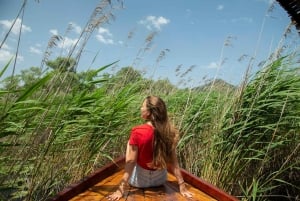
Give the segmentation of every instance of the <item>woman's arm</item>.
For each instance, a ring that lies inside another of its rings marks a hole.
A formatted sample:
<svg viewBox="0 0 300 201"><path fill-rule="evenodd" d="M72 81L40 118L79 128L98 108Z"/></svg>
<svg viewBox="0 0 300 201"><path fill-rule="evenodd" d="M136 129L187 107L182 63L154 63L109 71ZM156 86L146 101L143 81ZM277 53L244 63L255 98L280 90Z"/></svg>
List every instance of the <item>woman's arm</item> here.
<svg viewBox="0 0 300 201"><path fill-rule="evenodd" d="M136 164L138 153L138 147L134 145L130 145L129 142L127 144L126 155L125 172L122 180L127 183L128 183L128 181Z"/></svg>
<svg viewBox="0 0 300 201"><path fill-rule="evenodd" d="M128 181L131 175L137 160L138 151L138 147L134 145L130 145L129 142L127 144L126 155L125 172L123 176L122 180L119 185L119 187L113 194L108 196L108 200L118 200L123 196L125 189L125 188L128 184Z"/></svg>
<svg viewBox="0 0 300 201"><path fill-rule="evenodd" d="M191 198L192 197L192 193L188 191L184 182L184 180L181 173L177 157L176 151L174 149L172 152L172 162L170 164L171 171L172 171L177 180L179 187L180 193L185 197Z"/></svg>

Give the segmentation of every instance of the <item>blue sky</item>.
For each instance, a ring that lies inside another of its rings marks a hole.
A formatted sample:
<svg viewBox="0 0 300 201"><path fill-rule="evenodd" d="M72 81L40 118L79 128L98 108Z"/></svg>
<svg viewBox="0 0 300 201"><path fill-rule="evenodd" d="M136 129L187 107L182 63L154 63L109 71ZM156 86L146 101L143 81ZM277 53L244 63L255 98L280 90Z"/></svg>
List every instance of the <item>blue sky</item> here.
<svg viewBox="0 0 300 201"><path fill-rule="evenodd" d="M128 1L124 0L122 9L116 1L112 1L114 6L113 12L115 19L99 27L90 37L81 56L77 70L81 71L93 68L97 68L113 62L119 60L118 65L108 70L112 73L123 67L132 66L145 73L145 77L162 78L167 78L174 84L179 85L183 79L186 86L196 86L202 84L208 79L221 78L232 84L239 84L243 78L251 57L255 58L252 69L253 73L259 69L258 64L267 58L277 47L290 20L286 12L275 1L272 11L270 7L273 1L267 0L153 0L150 1L136 0ZM25 9L23 20L20 16L6 41L0 50L0 66L4 66L7 62L16 52L19 29L22 21L23 26L18 57L16 67L16 72L34 66L40 66L45 51L51 36L60 34L63 38L52 51L49 60L54 59L58 56L66 56L78 39L79 35L88 21L94 9L101 1L91 0L28 0ZM4 37L20 9L23 1L17 0L0 0L0 41L3 41ZM149 49L142 54L138 53L144 48L146 38L154 31L156 34ZM72 24L72 30L65 34L69 24ZM5 74L11 74L12 64L10 70ZM159 59L161 54L165 54L163 58Z"/></svg>

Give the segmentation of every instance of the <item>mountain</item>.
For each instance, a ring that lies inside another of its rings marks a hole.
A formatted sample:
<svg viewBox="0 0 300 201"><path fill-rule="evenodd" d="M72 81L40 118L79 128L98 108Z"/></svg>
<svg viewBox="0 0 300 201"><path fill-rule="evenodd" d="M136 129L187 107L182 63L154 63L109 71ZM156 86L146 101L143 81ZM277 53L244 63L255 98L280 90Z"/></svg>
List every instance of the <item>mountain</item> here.
<svg viewBox="0 0 300 201"><path fill-rule="evenodd" d="M211 89L215 91L221 91L230 90L234 90L238 87L236 86L231 84L221 79L215 79L217 80L212 80L203 85L193 88L194 91L207 91Z"/></svg>

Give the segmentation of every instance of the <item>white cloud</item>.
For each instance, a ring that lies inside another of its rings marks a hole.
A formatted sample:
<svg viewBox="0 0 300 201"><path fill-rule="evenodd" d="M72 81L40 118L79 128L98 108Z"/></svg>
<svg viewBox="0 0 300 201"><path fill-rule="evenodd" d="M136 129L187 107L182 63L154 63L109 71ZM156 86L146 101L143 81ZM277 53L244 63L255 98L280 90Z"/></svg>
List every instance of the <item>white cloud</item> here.
<svg viewBox="0 0 300 201"><path fill-rule="evenodd" d="M210 69L214 69L219 67L218 63L216 62L211 62L207 67Z"/></svg>
<svg viewBox="0 0 300 201"><path fill-rule="evenodd" d="M101 27L98 29L98 33L101 34L105 34L109 36L113 36L112 35L109 30Z"/></svg>
<svg viewBox="0 0 300 201"><path fill-rule="evenodd" d="M12 31L12 33L16 35L19 34L20 29L21 25L22 24L22 33L29 32L31 32L32 31L30 27L27 26L21 23L23 21L19 18L17 18L17 19L11 31ZM14 21L15 20L8 21L10 20L0 20L0 24L4 29L9 30L12 25Z"/></svg>
<svg viewBox="0 0 300 201"><path fill-rule="evenodd" d="M75 33L80 34L82 30L82 28L80 26L73 22L70 22L70 24L72 28L73 31L74 29Z"/></svg>
<svg viewBox="0 0 300 201"><path fill-rule="evenodd" d="M60 38L57 43L57 47L63 49L69 49L73 47L78 41L80 39L76 38L74 39L67 37L60 37ZM49 31L52 35L59 36L59 33L57 29L52 29Z"/></svg>
<svg viewBox="0 0 300 201"><path fill-rule="evenodd" d="M111 34L109 30L101 27L98 30L98 32L96 36L96 39L100 42L106 44L114 44L114 42L112 38L113 35Z"/></svg>
<svg viewBox="0 0 300 201"><path fill-rule="evenodd" d="M1 47L0 52L0 62L6 63L12 58L16 55L11 52L11 48L6 44L5 44Z"/></svg>
<svg viewBox="0 0 300 201"><path fill-rule="evenodd" d="M15 54L10 51L11 50L1 48L0 51L0 62L4 64L8 64L7 63L11 58L15 57ZM24 57L20 55L17 56L17 61L18 63L24 61Z"/></svg>
<svg viewBox="0 0 300 201"><path fill-rule="evenodd" d="M170 20L161 16L158 17L154 16L147 16L145 20L140 20L139 23L146 26L146 28L150 30L154 28L158 30L161 30L161 27L164 25L168 24L170 21Z"/></svg>
<svg viewBox="0 0 300 201"><path fill-rule="evenodd" d="M53 35L58 35L58 30L54 29L51 29L49 32Z"/></svg>
<svg viewBox="0 0 300 201"><path fill-rule="evenodd" d="M71 48L72 47L77 43L78 39L76 38L77 39L72 39L67 37L66 36L63 40L59 41L58 46L57 44L58 48L67 49Z"/></svg>
<svg viewBox="0 0 300 201"><path fill-rule="evenodd" d="M3 49L7 49L7 50L11 48L7 45L6 44L5 42L2 47Z"/></svg>
<svg viewBox="0 0 300 201"><path fill-rule="evenodd" d="M18 63L24 61L24 57L20 55L17 56L17 61Z"/></svg>
<svg viewBox="0 0 300 201"><path fill-rule="evenodd" d="M0 62L7 62L15 55L13 54L9 51L9 50L1 48L0 51Z"/></svg>
<svg viewBox="0 0 300 201"><path fill-rule="evenodd" d="M105 38L103 35L97 34L99 35L96 35L97 40L101 42L101 43L108 44L113 44L114 43L112 39Z"/></svg>
<svg viewBox="0 0 300 201"><path fill-rule="evenodd" d="M218 10L220 11L224 9L224 5L218 5L217 7L217 11Z"/></svg>
<svg viewBox="0 0 300 201"><path fill-rule="evenodd" d="M30 46L29 51L32 53L40 55L42 54L42 51L36 47L32 46Z"/></svg>

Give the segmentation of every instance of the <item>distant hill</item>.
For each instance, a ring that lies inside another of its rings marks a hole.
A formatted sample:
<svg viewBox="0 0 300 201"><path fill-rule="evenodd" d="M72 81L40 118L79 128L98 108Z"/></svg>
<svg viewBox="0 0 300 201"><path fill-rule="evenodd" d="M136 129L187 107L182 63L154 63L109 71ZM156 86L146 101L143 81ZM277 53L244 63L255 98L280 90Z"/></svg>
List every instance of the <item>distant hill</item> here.
<svg viewBox="0 0 300 201"><path fill-rule="evenodd" d="M231 84L221 79L217 79L214 81L210 81L203 85L193 88L194 91L206 91L210 90L211 87L213 89L211 90L217 91L234 90L238 87L236 86Z"/></svg>

